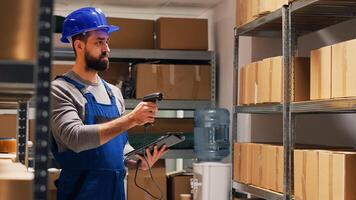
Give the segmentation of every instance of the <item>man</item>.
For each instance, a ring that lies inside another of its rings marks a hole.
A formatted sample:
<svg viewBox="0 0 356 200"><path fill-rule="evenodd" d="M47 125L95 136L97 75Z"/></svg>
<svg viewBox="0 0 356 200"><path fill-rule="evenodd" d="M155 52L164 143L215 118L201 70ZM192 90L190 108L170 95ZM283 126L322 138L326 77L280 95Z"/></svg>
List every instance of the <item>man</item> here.
<svg viewBox="0 0 356 200"><path fill-rule="evenodd" d="M98 76L98 72L105 70L110 66L108 58L110 50L108 44L110 32L119 30L119 27L108 25L103 12L99 9L87 7L76 10L68 15L63 24L63 31L61 41L67 43L71 42L76 56L74 65L71 71L57 78L52 83L52 106L51 127L54 140L52 150L56 160L60 165L62 169L58 184L58 191L57 198L61 200L76 199L125 200L125 194L123 180L126 174L125 165L132 167L137 166L134 161L124 162L124 152L134 149L128 143L127 129L147 123L153 123L157 109L156 104L148 102L140 102L132 112L124 115L124 102L120 90L112 85L107 83ZM147 151L147 161L138 155L140 160L139 165L140 169L146 170L154 164L166 151L166 147L162 147L159 151L156 146L153 153Z"/></svg>

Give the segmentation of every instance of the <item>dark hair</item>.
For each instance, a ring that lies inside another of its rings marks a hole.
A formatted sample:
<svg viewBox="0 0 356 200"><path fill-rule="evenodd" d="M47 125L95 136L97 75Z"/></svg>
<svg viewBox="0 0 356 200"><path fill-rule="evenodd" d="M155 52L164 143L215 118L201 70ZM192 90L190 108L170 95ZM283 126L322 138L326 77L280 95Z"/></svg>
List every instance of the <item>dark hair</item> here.
<svg viewBox="0 0 356 200"><path fill-rule="evenodd" d="M76 57L77 54L74 46L75 39L76 40L84 41L86 43L89 36L89 32L85 33L82 33L72 36L72 47Z"/></svg>

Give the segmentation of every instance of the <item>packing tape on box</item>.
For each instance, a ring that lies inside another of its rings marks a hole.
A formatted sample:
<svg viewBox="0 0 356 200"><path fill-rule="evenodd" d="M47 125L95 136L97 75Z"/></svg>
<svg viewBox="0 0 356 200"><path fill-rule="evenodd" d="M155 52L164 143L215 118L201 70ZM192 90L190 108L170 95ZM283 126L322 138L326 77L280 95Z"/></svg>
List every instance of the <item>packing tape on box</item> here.
<svg viewBox="0 0 356 200"><path fill-rule="evenodd" d="M169 66L169 82L171 85L175 85L175 65L171 64Z"/></svg>
<svg viewBox="0 0 356 200"><path fill-rule="evenodd" d="M155 74L157 74L157 65L156 64L152 64L152 68L150 69L152 69L152 73Z"/></svg>
<svg viewBox="0 0 356 200"><path fill-rule="evenodd" d="M200 66L198 65L196 65L194 66L195 70L195 80L196 82L200 82L201 80L200 70Z"/></svg>
<svg viewBox="0 0 356 200"><path fill-rule="evenodd" d="M194 67L195 71L195 81L192 87L192 95L193 99L197 99L199 90L200 80L201 80L200 77L200 67L199 65L195 65Z"/></svg>

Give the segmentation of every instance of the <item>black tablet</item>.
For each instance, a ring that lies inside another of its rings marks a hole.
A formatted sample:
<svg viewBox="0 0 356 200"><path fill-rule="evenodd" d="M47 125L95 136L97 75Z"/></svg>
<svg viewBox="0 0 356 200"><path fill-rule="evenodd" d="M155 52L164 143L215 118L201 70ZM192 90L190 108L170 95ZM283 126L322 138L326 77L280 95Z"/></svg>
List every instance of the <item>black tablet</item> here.
<svg viewBox="0 0 356 200"><path fill-rule="evenodd" d="M136 154L143 155L145 150L145 149L150 148L151 152L152 152L155 145L160 149L163 145L166 145L167 147L168 148L185 140L185 136L182 135L178 133L169 133L165 135L152 142L145 144L136 149L125 154L126 159L138 160L139 159L135 156Z"/></svg>

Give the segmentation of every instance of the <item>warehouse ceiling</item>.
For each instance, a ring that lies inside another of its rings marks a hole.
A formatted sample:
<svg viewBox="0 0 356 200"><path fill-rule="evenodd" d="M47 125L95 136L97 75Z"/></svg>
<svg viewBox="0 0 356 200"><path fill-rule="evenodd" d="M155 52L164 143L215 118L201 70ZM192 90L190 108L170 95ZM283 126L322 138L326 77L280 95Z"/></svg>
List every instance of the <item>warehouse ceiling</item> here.
<svg viewBox="0 0 356 200"><path fill-rule="evenodd" d="M106 12L126 12L131 13L136 12L140 14L165 15L180 15L195 16L197 17L203 13L203 12L217 4L220 0L56 0L56 5L55 9L58 11L74 10L73 9L85 6L94 6L102 8Z"/></svg>

